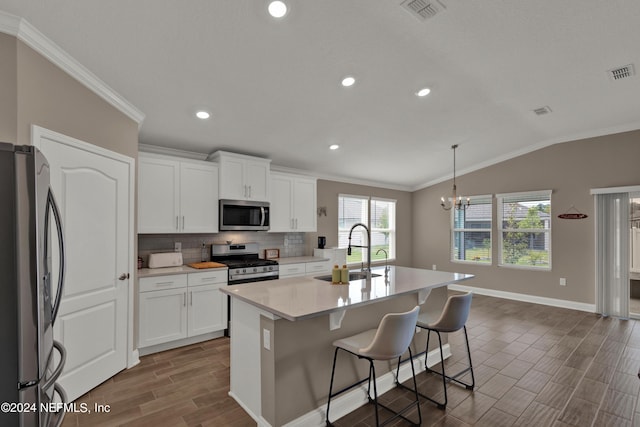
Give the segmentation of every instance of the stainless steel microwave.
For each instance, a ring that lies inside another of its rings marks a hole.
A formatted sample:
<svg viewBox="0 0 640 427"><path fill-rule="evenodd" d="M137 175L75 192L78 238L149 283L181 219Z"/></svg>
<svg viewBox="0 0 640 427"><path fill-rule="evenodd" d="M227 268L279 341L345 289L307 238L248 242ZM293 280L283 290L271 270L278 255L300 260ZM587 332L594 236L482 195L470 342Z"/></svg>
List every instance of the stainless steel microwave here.
<svg viewBox="0 0 640 427"><path fill-rule="evenodd" d="M219 231L256 231L269 230L270 221L269 220L269 214L270 206L268 202L249 201L241 200L219 200Z"/></svg>

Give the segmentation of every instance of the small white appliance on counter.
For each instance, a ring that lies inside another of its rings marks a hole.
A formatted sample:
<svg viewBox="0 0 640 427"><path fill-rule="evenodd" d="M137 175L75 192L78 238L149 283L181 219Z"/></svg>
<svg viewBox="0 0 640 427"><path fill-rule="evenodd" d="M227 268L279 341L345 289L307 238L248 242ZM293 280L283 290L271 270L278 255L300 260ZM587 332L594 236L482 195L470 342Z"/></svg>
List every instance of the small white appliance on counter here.
<svg viewBox="0 0 640 427"><path fill-rule="evenodd" d="M149 259L148 264L150 268L175 267L183 265L183 257L181 252L168 252L164 253L153 253L149 255Z"/></svg>

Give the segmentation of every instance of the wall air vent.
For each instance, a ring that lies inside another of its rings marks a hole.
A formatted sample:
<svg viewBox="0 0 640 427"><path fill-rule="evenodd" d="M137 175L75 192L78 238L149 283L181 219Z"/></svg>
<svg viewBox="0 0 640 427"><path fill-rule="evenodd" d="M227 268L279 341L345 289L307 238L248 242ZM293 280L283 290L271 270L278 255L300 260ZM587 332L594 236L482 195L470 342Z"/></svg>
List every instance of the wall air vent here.
<svg viewBox="0 0 640 427"><path fill-rule="evenodd" d="M609 70L608 73L611 79L614 81L620 80L635 75L635 70L633 64L629 64L624 66Z"/></svg>
<svg viewBox="0 0 640 427"><path fill-rule="evenodd" d="M533 110L534 113L539 116L548 114L552 112L552 111L549 106L545 106L543 107L537 108Z"/></svg>
<svg viewBox="0 0 640 427"><path fill-rule="evenodd" d="M430 18L434 16L440 12L446 9L445 5L439 0L405 0L401 5L403 8L416 18L421 21L425 21Z"/></svg>

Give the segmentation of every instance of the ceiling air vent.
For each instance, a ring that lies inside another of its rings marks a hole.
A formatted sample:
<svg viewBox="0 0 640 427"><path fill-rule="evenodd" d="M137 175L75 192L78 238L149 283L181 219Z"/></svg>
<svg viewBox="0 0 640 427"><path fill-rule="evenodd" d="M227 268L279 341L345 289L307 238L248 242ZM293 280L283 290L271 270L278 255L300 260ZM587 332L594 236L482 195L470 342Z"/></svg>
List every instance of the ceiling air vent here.
<svg viewBox="0 0 640 427"><path fill-rule="evenodd" d="M634 65L632 64L623 66L608 71L610 78L614 81L620 80L635 75Z"/></svg>
<svg viewBox="0 0 640 427"><path fill-rule="evenodd" d="M539 116L548 114L552 112L552 111L549 106L545 106L543 107L537 108L533 110L534 113Z"/></svg>
<svg viewBox="0 0 640 427"><path fill-rule="evenodd" d="M405 0L401 5L401 6L420 21L424 21L434 16L438 13L442 11L446 8L443 3L438 0Z"/></svg>

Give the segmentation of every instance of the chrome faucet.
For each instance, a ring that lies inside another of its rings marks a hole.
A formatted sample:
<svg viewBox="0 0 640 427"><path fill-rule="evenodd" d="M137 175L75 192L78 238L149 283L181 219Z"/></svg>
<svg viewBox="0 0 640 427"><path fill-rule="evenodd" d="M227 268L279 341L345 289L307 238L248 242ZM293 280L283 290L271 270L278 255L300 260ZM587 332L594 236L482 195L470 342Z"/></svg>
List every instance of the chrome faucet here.
<svg viewBox="0 0 640 427"><path fill-rule="evenodd" d="M348 246L347 255L351 255L352 251L351 250L352 247L367 248L367 268L366 270L370 275L371 271L371 236L369 228L365 224L361 223L357 223L351 227L348 238L349 243ZM351 245L352 234L353 230L358 226L362 226L366 230L367 234L367 246L359 245ZM361 270L365 271L364 269Z"/></svg>
<svg viewBox="0 0 640 427"><path fill-rule="evenodd" d="M377 256L380 252L384 252L385 256L385 276L389 275L388 274L389 269L388 264L388 255L387 251L383 248L380 248L376 253Z"/></svg>

